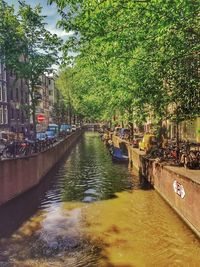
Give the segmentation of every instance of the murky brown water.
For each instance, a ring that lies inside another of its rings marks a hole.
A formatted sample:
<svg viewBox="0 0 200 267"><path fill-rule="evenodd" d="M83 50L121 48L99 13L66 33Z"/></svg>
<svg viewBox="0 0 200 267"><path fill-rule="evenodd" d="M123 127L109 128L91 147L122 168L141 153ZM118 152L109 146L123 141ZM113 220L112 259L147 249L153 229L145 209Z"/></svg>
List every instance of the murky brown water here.
<svg viewBox="0 0 200 267"><path fill-rule="evenodd" d="M0 267L51 267L102 267L169 266L200 266L200 242L188 228L154 190L141 187L139 179L130 173L125 166L113 164L107 151L97 135L93 133L86 133L84 137L72 151L69 157L36 188L14 202L0 209L0 260Z"/></svg>

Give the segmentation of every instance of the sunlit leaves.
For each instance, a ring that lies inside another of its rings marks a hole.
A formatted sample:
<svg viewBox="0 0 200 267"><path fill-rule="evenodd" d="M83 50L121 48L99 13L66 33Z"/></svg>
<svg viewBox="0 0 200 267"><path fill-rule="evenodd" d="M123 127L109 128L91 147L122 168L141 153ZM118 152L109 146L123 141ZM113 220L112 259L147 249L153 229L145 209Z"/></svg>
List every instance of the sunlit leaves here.
<svg viewBox="0 0 200 267"><path fill-rule="evenodd" d="M73 66L74 72L73 80L76 93L76 106L87 105L94 112L91 108L91 94L93 103L96 108L96 116L110 119L116 111L125 117L144 120L149 113L157 119L175 118L180 120L200 114L199 105L199 77L197 73L199 63L200 33L199 35L200 21L199 17L200 11L199 1L180 0L168 1L159 0L145 1L114 1L110 0L98 1L60 1L52 1L56 2L62 17L60 25L67 31L72 30L78 34L66 44L65 49L79 52ZM168 112L169 105L174 105L175 101L177 107L172 114Z"/></svg>

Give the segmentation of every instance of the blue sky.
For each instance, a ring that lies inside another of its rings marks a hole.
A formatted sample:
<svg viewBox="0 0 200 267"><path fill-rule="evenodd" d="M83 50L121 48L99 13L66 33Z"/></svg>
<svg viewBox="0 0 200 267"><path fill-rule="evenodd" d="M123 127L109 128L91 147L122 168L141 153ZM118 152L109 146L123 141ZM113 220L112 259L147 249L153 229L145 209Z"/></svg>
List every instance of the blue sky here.
<svg viewBox="0 0 200 267"><path fill-rule="evenodd" d="M57 13L57 9L55 4L49 5L47 5L47 0L26 0L27 5L28 4L30 4L33 6L40 4L43 8L43 15L47 16L46 20L47 26L45 27L53 33L55 33L60 37L65 40L66 40L67 37L72 34L71 32L67 33L61 29L56 28L56 24L59 19L59 14ZM18 4L18 0L6 0L6 2L10 5L14 5L16 10L17 10Z"/></svg>

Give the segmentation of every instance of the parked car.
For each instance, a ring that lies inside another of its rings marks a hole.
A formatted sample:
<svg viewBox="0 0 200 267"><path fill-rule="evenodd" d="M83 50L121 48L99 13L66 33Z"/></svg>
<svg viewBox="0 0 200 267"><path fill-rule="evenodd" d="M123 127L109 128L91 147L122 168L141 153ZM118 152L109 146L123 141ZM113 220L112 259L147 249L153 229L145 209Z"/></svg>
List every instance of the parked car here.
<svg viewBox="0 0 200 267"><path fill-rule="evenodd" d="M72 132L75 132L77 130L77 126L75 125L76 124L72 125Z"/></svg>
<svg viewBox="0 0 200 267"><path fill-rule="evenodd" d="M155 147L157 144L157 139L155 135L153 134L144 134L144 136L142 140L142 141L139 142L139 148L140 150L144 150L146 152L153 147Z"/></svg>
<svg viewBox="0 0 200 267"><path fill-rule="evenodd" d="M63 124L62 126L61 124L60 131L61 133L64 132L67 134L71 134L72 132L72 126L67 124Z"/></svg>
<svg viewBox="0 0 200 267"><path fill-rule="evenodd" d="M46 131L45 133L48 139L53 142L53 143L57 141L57 134L53 131Z"/></svg>
<svg viewBox="0 0 200 267"><path fill-rule="evenodd" d="M39 141L43 141L47 139L47 136L45 132L38 132L36 135L36 139L41 140Z"/></svg>
<svg viewBox="0 0 200 267"><path fill-rule="evenodd" d="M47 130L48 131L54 131L56 135L57 133L58 135L59 130L59 126L56 124L49 124Z"/></svg>

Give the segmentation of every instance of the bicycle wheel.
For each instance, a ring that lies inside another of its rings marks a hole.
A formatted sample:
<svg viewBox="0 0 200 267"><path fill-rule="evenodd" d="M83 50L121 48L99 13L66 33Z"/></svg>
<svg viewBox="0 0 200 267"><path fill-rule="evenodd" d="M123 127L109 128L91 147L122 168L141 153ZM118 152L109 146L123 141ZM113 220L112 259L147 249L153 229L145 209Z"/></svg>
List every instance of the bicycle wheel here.
<svg viewBox="0 0 200 267"><path fill-rule="evenodd" d="M3 158L9 158L13 157L13 156L9 149L8 148L4 148L3 152L2 153Z"/></svg>

